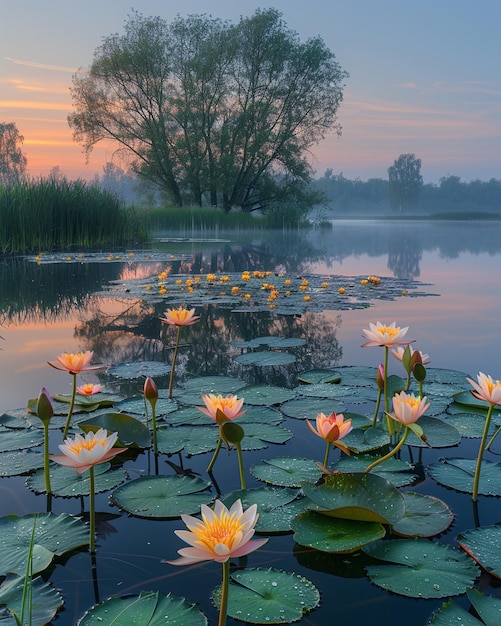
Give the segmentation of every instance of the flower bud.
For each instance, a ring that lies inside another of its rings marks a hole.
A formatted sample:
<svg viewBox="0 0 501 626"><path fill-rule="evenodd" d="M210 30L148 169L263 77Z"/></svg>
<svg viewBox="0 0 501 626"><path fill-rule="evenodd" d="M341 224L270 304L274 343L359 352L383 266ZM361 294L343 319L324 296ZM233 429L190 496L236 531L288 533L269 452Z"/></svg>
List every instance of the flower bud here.
<svg viewBox="0 0 501 626"><path fill-rule="evenodd" d="M50 396L46 388L41 388L37 401L36 408L36 413L38 417L44 424L49 422L53 415L53 409Z"/></svg>
<svg viewBox="0 0 501 626"><path fill-rule="evenodd" d="M150 403L153 407L155 405L158 398L158 389L155 383L151 377L147 377L144 384L144 396Z"/></svg>

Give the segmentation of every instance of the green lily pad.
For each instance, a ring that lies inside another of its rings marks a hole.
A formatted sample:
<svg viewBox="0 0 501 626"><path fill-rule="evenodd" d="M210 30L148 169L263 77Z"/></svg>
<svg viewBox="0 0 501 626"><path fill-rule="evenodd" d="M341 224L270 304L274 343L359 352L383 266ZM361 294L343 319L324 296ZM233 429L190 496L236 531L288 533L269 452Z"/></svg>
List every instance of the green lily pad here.
<svg viewBox="0 0 501 626"><path fill-rule="evenodd" d="M393 532L397 535L405 537L431 537L439 534L447 530L454 520L454 515L447 505L439 499L431 496L412 492L404 492L403 495L405 503L405 512L403 518L396 523L393 527Z"/></svg>
<svg viewBox="0 0 501 626"><path fill-rule="evenodd" d="M255 385L246 387L240 390L239 396L244 398L245 404L269 406L280 404L295 397L295 393L287 389L281 387L266 385Z"/></svg>
<svg viewBox="0 0 501 626"><path fill-rule="evenodd" d="M57 516L51 513L34 513L21 516L11 515L0 517L0 575L14 573L24 577L26 566L26 561L32 536L33 527L35 523L32 572L35 574L44 570L50 565L55 555L60 556L77 548L87 544L89 536L87 526L78 518L63 513Z"/></svg>
<svg viewBox="0 0 501 626"><path fill-rule="evenodd" d="M358 550L363 546L383 538L386 533L385 527L380 522L356 521L349 519L336 519L311 510L296 516L292 522L292 529L294 533L294 539L298 544L316 549L325 552L342 553L350 553Z"/></svg>
<svg viewBox="0 0 501 626"><path fill-rule="evenodd" d="M392 457L378 464L370 473L376 474L382 477L396 487L401 487L412 483L416 479L416 475L410 473L412 467L408 462ZM344 473L355 472L364 472L366 468L380 457L364 454L350 456L344 455L337 461L333 465L333 469Z"/></svg>
<svg viewBox="0 0 501 626"><path fill-rule="evenodd" d="M444 447L451 447L456 445L461 441L461 436L456 427L452 424L440 419L426 415L424 415L419 419L418 424L422 427L428 443L428 446L411 431L410 431L406 440L406 445L418 447L431 447L435 448Z"/></svg>
<svg viewBox="0 0 501 626"><path fill-rule="evenodd" d="M299 347L305 345L306 340L299 338L287 338L275 336L263 336L247 341L235 341L231 342L231 345L238 348L259 348L263 346L267 346L271 348L282 349L294 347Z"/></svg>
<svg viewBox="0 0 501 626"><path fill-rule="evenodd" d="M469 438L482 438L485 422L485 415L481 415L477 413L458 412L451 415L444 416L444 421L454 426L458 431L462 437ZM496 427L491 420L491 422L488 434L489 437L495 433Z"/></svg>
<svg viewBox="0 0 501 626"><path fill-rule="evenodd" d="M0 415L0 424L8 428L17 429L25 429L30 427L30 426L26 419L27 413L26 409L12 409Z"/></svg>
<svg viewBox="0 0 501 626"><path fill-rule="evenodd" d="M302 487L306 496L322 509L323 514L351 520L396 524L403 516L405 512L405 503L402 495L396 488L383 478L377 475L369 473L356 473L344 474L327 475L323 484L319 486L307 483L302 483Z"/></svg>
<svg viewBox="0 0 501 626"><path fill-rule="evenodd" d="M433 615L430 622L431 626L456 626L459 624L462 626L498 626L501 612L501 600L494 596L487 596L475 589L467 589L466 594L477 614L482 618L478 619L470 613L451 600L446 603L437 611Z"/></svg>
<svg viewBox="0 0 501 626"><path fill-rule="evenodd" d="M476 465L476 459L446 458L439 462L431 463L428 467L427 472L436 482L459 491L469 493L473 493L473 483ZM493 496L501 496L501 464L483 460L481 464L481 472L479 482L478 492L480 495Z"/></svg>
<svg viewBox="0 0 501 626"><path fill-rule="evenodd" d="M171 518L178 517L182 514L193 514L199 512L201 504L207 504L213 499L213 495L207 490L212 484L197 477L179 475L171 476L147 476L129 482L119 487L112 493L111 500L116 506L132 515L144 518Z"/></svg>
<svg viewBox="0 0 501 626"><path fill-rule="evenodd" d="M345 403L347 397L349 397L352 402L355 400L356 394L353 389L343 384L337 384L333 385L329 384L324 384L316 383L318 384L302 385L294 389L300 396L307 397L311 397L335 400L337 402L341 402ZM337 409L336 412L340 412Z"/></svg>
<svg viewBox="0 0 501 626"><path fill-rule="evenodd" d="M313 423L319 413L323 413L327 416L333 412L342 413L345 405L338 402L333 403L331 399L303 397L293 399L283 403L280 408L283 413L289 417L297 419L308 419Z"/></svg>
<svg viewBox="0 0 501 626"><path fill-rule="evenodd" d="M259 488L235 491L227 494L221 497L221 501L229 508L237 499L241 500L244 510L253 504L257 504L259 516L257 523L255 527L256 532L268 533L287 532L291 530L291 522L294 516L304 509L305 498L298 498L299 490L288 488L278 488L266 486Z"/></svg>
<svg viewBox="0 0 501 626"><path fill-rule="evenodd" d="M370 427L365 429L355 428L343 439L343 443L350 448L350 450L358 454L368 452L382 447L389 444L390 440L388 432L379 426L374 428Z"/></svg>
<svg viewBox="0 0 501 626"><path fill-rule="evenodd" d="M238 355L233 360L241 365L251 365L260 367L273 366L281 366L288 365L296 361L296 356L290 353L267 350L263 351L253 352L248 352Z"/></svg>
<svg viewBox="0 0 501 626"><path fill-rule="evenodd" d="M284 427L271 424L257 423L259 424L249 423L245 424L239 420L239 422L244 427L246 439L250 438L259 440L267 443L282 444L293 438L293 433Z"/></svg>
<svg viewBox="0 0 501 626"><path fill-rule="evenodd" d="M264 460L262 465L255 465L250 468L250 473L257 479L270 484L285 487L300 487L303 481L316 482L321 478L322 472L317 463L311 460L307 459L288 457L279 457Z"/></svg>
<svg viewBox="0 0 501 626"><path fill-rule="evenodd" d="M315 369L302 372L298 375L298 381L307 384L335 384L341 382L341 376L337 371L328 369Z"/></svg>
<svg viewBox="0 0 501 626"><path fill-rule="evenodd" d="M38 429L13 430L12 428L6 428L0 427L0 454L4 452L15 451L36 447L43 444L43 432Z"/></svg>
<svg viewBox="0 0 501 626"><path fill-rule="evenodd" d="M401 595L417 598L440 598L462 594L472 585L479 574L479 568L467 555L452 546L422 539L399 539L390 541L380 541L364 547L363 552L374 558L387 562L387 565L371 565L366 568L367 574L373 583L385 589Z"/></svg>
<svg viewBox="0 0 501 626"><path fill-rule="evenodd" d="M291 572L286 572L272 568L266 569L243 569L230 575L228 607L228 615L234 619L253 624L277 624L292 623L300 619L319 604L320 595L317 589L309 580ZM219 608L221 596L221 585L212 593L212 599L215 605Z"/></svg>
<svg viewBox="0 0 501 626"><path fill-rule="evenodd" d="M115 405L115 409L121 413L139 415L145 419L145 412L147 410L148 420L151 420L151 406L148 400L143 397L136 397L123 400ZM160 397L160 394L155 407L157 419L176 410L178 406L176 401L167 397Z"/></svg>
<svg viewBox="0 0 501 626"><path fill-rule="evenodd" d="M460 546L485 570L495 577L501 580L501 525L498 524L493 526L473 529L458 535L457 540Z"/></svg>
<svg viewBox="0 0 501 626"><path fill-rule="evenodd" d="M479 399L472 395L471 391L464 391L454 394L453 399L455 403L471 408L479 409L486 412L489 408L489 404ZM495 411L499 411L496 408Z"/></svg>
<svg viewBox="0 0 501 626"><path fill-rule="evenodd" d="M187 425L189 426L215 424L213 420L193 406L181 408L162 417L162 422L171 425ZM203 404L199 402L200 405Z"/></svg>
<svg viewBox="0 0 501 626"><path fill-rule="evenodd" d="M119 624L123 626L172 626L176 625L189 626L207 626L207 620L204 614L193 604L189 603L186 599L174 596L170 594L166 595L160 592L146 591L141 591L139 596L113 597L90 608L79 621L77 626L94 626L97 622L103 626L110 626Z"/></svg>
<svg viewBox="0 0 501 626"><path fill-rule="evenodd" d="M161 428L157 430L157 440L159 452L166 454L171 454L179 452L183 450L190 455L195 455L215 450L219 436L219 430L216 423L206 426L177 426L174 428Z"/></svg>
<svg viewBox="0 0 501 626"><path fill-rule="evenodd" d="M207 376L205 377L199 377L188 379L184 385L185 389L191 393L197 392L200 394L224 394L231 393L235 394L241 389L247 385L247 383L241 379L235 377L225 376Z"/></svg>
<svg viewBox="0 0 501 626"><path fill-rule="evenodd" d="M90 478L89 471L79 475L73 468L50 463L50 471L51 491L53 495L64 497L77 497L90 495ZM94 467L95 484L94 489L95 493L100 493L108 491L115 488L127 480L127 473L121 468L109 471L111 463L103 463ZM45 486L44 471L41 469L36 472L27 478L26 483L27 487L36 494L46 493Z"/></svg>
<svg viewBox="0 0 501 626"><path fill-rule="evenodd" d="M135 447L146 448L151 445L150 432L144 423L138 419L124 413L104 413L92 417L79 423L79 427L85 432L95 432L100 429L105 429L109 432L118 432L117 446Z"/></svg>
<svg viewBox="0 0 501 626"><path fill-rule="evenodd" d="M238 418L238 423L242 425L245 429L247 424L255 424L278 425L284 421L284 416L280 411L266 406L252 405L246 408L246 412Z"/></svg>
<svg viewBox="0 0 501 626"><path fill-rule="evenodd" d="M145 377L158 378L170 374L171 366L157 361L142 361L140 362L129 362L111 366L107 371L108 374L121 379L128 380L132 380Z"/></svg>
<svg viewBox="0 0 501 626"><path fill-rule="evenodd" d="M39 451L28 448L29 449L18 451L20 450L0 453L0 476L5 477L20 475L29 473L44 466L44 456L42 451Z"/></svg>
<svg viewBox="0 0 501 626"><path fill-rule="evenodd" d="M63 597L50 584L46 582L40 577L34 577L31 582L31 609L29 614L30 618L29 623L34 624L48 624L55 616L58 610L63 604ZM23 604L24 576L20 576L13 574L8 574L0 587L0 606L6 606L9 610L14 612L21 618ZM1 615L0 620L3 626L16 626L16 621L13 614L9 615ZM25 605L25 613L23 622L27 624L28 611Z"/></svg>

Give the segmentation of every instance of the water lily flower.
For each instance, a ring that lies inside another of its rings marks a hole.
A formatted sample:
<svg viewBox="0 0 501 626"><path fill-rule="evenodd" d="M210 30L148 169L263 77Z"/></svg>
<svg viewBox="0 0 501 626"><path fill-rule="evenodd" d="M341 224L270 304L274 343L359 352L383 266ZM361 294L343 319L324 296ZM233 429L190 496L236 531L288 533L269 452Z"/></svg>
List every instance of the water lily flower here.
<svg viewBox="0 0 501 626"><path fill-rule="evenodd" d="M176 309L167 309L165 313L165 317L160 318L162 322L179 327L182 326L186 326L194 324L198 320L200 316L194 316L195 310L194 308L189 310L182 306L181 306Z"/></svg>
<svg viewBox="0 0 501 626"><path fill-rule="evenodd" d="M68 372L75 375L83 371L102 368L102 365L98 365L90 366L89 364L93 356L93 351L85 351L87 352L70 353L63 352L61 355L56 357L56 361L49 361L48 364L52 367L59 370Z"/></svg>
<svg viewBox="0 0 501 626"><path fill-rule="evenodd" d="M475 390L471 391L472 395L478 399L494 405L501 405L501 381L498 380L494 381L491 376L485 374L481 372L477 375L477 382L469 378L467 380Z"/></svg>
<svg viewBox="0 0 501 626"><path fill-rule="evenodd" d="M394 395L392 399L394 413L390 414L390 417L404 425L414 424L427 410L431 404L426 402L426 396L422 398L417 397L413 394L408 394L404 391Z"/></svg>
<svg viewBox="0 0 501 626"><path fill-rule="evenodd" d="M77 433L74 439L68 438L58 448L64 453L60 455L51 454L50 458L58 464L74 468L79 475L94 466L106 462L128 448L113 448L119 434L115 432L108 436L106 429L100 429L96 432L89 432L83 437Z"/></svg>
<svg viewBox="0 0 501 626"><path fill-rule="evenodd" d="M189 530L175 530L175 534L189 545L189 547L178 550L180 558L167 562L174 565L189 565L203 561L215 561L223 564L231 558L244 556L256 550L265 544L268 540L267 538L252 540L255 531L254 528L259 516L257 512L257 505L253 504L244 513L241 500L237 500L229 510L217 499L213 510L206 505L202 504L201 509L202 521L190 515L182 515L181 518Z"/></svg>
<svg viewBox="0 0 501 626"><path fill-rule="evenodd" d="M396 321L388 325L385 325L378 321L377 324L369 323L370 329L363 329L363 336L369 340L361 347L384 346L387 348L392 348L397 345L403 345L411 343L414 340L404 340L403 338L408 331L408 327L402 328L396 326Z"/></svg>
<svg viewBox="0 0 501 626"><path fill-rule="evenodd" d="M424 365L429 364L431 361L429 355L422 352L418 350L414 350L412 346L409 345L411 363L414 364L418 362ZM399 361L403 361L405 349L400 346L391 350L391 352Z"/></svg>
<svg viewBox="0 0 501 626"><path fill-rule="evenodd" d="M354 429L351 424L351 419L344 419L344 415L332 412L327 418L324 413L319 413L316 418L316 428L312 426L309 420L306 421L307 426L313 433L326 441L326 449L323 466L327 467L329 453L331 444L337 447L347 454L349 454L348 448L343 444L338 441Z"/></svg>
<svg viewBox="0 0 501 626"><path fill-rule="evenodd" d="M87 383L76 387L76 390L80 395L89 396L97 394L103 391L104 387L102 385L98 384Z"/></svg>
<svg viewBox="0 0 501 626"><path fill-rule="evenodd" d="M239 398L235 395L229 394L224 397L221 395L207 394L201 396L206 407L196 407L202 412L219 423L218 412L219 411L224 414L224 418L227 420L234 420L247 411L241 409L244 402L243 398Z"/></svg>

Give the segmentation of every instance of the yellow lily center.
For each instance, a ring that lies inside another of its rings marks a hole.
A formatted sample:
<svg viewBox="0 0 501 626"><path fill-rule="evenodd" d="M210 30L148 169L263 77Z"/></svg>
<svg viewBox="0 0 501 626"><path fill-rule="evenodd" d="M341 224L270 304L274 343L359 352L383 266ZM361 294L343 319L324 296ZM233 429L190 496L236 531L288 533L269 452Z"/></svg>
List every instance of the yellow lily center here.
<svg viewBox="0 0 501 626"><path fill-rule="evenodd" d="M80 454L81 450L86 450L91 451L99 445L103 447L107 444L107 440L91 439L83 439L82 441L76 442L72 445L67 448L70 452L76 455Z"/></svg>
<svg viewBox="0 0 501 626"><path fill-rule="evenodd" d="M192 530L202 544L206 546L209 550L214 551L214 547L218 544L223 544L231 549L238 534L242 532L243 526L241 522L241 518L236 518L232 515L231 517L224 513L220 517L216 517L210 521L205 518L202 524Z"/></svg>
<svg viewBox="0 0 501 626"><path fill-rule="evenodd" d="M402 329L389 326L383 326L378 328L378 331L383 335L387 335L391 338L395 337L400 331Z"/></svg>

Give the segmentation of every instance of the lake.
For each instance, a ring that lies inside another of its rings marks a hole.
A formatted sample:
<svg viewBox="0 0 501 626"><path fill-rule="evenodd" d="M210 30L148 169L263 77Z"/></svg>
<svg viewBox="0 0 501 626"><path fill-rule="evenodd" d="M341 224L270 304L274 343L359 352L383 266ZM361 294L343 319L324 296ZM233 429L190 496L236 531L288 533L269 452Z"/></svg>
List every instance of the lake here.
<svg viewBox="0 0 501 626"><path fill-rule="evenodd" d="M246 270L277 275L309 281L310 302L298 299L287 315L266 305L247 310L228 304L228 288L218 286L197 310L202 323L184 330L177 373L180 382L192 376L239 375L250 385L268 383L293 389L298 371L343 366L377 366L383 357L378 348L362 348L362 329L377 321L409 327L408 337L416 340L414 346L431 357L430 367L459 370L473 377L480 371L501 379L499 321L501 298L501 224L497 222L394 222L334 221L332 231L315 230L308 233L219 233L210 239L177 233L162 233L149 250L103 256L89 261L76 253L39 263L31 259L4 259L0 260L0 355L0 414L23 407L44 385L52 393L70 393L70 380L45 364L61 353L94 350L94 361L111 366L126 362L171 362L173 338L157 319L171 303L169 285L164 299L156 293L142 300L135 290L152 280L156 291L157 276L166 270L169 277L236 275ZM113 595L134 594L145 588L179 595L197 603L213 624L217 617L209 595L220 580L220 567L212 562L179 570L161 561L174 558L180 545L172 530L183 527L180 520L148 520L125 515L103 494L98 497L98 550L94 565L86 551L78 552L51 570L50 582L62 591L67 604L54 623L72 626L92 604ZM298 573L320 588L321 604L300 622L317 626L334 621L342 626L355 623L424 625L443 600L410 599L384 591L367 580L359 554L333 555L300 547L289 534L273 535L267 545L248 557L249 567L272 567ZM482 525L499 523L499 501L481 496L475 512L469 496L444 488L425 475L416 489L445 500L454 512L455 522L439 540L453 544L456 535L480 520ZM240 351L231 344L270 334L307 340L295 353L298 360L292 368L241 367L233 359ZM45 510L45 497L25 490L24 477L2 478L2 516ZM322 460L324 443L311 436L301 420L287 419L285 424L295 435L286 453ZM182 473L190 469L203 478L210 454L186 457L161 455L159 474ZM85 382L101 382L113 393L140 395L144 378L126 380L101 372L86 374ZM214 474L221 494L238 488L238 474L233 456L216 463ZM269 457L285 455L283 446L271 444L268 448L244 453L246 468ZM54 498L52 511L79 514L86 509L86 500ZM126 462L125 467L133 478L151 471L149 454ZM499 595L498 582L484 573L477 586L486 593ZM425 462L457 454L457 449L424 450ZM360 295L359 281L372 275L381 279L381 285ZM336 290L336 298L321 300L323 287L312 288L316 277ZM343 285L358 295L333 306ZM478 440L468 440L463 448L474 458ZM393 360L390 373L399 373L400 364ZM456 600L467 608L468 603L463 595ZM261 484L249 476L250 488ZM391 297L386 297L385 285L391 285ZM51 432L54 449L58 434ZM487 457L496 460L495 448Z"/></svg>

